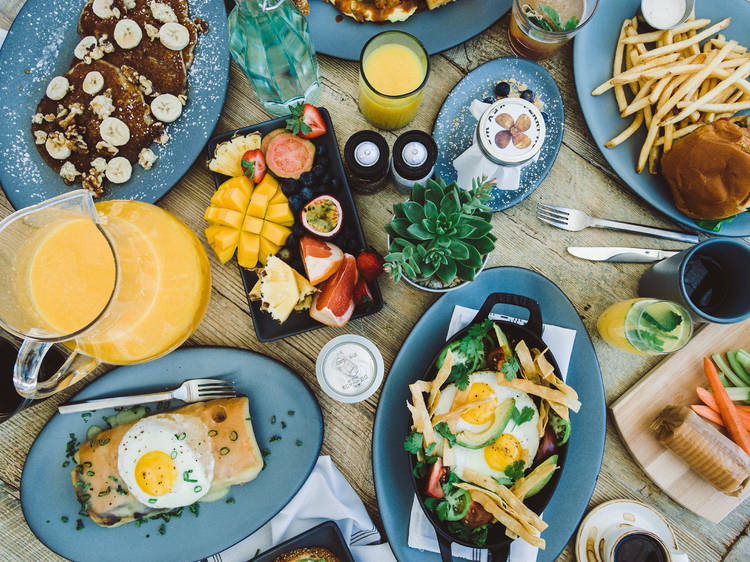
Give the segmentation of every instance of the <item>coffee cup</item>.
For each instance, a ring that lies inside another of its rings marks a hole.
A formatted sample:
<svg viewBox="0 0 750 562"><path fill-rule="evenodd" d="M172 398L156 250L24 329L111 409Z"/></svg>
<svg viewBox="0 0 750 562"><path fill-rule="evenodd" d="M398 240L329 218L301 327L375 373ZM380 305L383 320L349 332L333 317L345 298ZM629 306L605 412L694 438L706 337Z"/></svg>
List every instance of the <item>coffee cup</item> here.
<svg viewBox="0 0 750 562"><path fill-rule="evenodd" d="M725 324L740 322L750 317L750 293L747 289L750 275L750 245L740 240L724 238L712 238L702 242L652 266L641 278L639 286L639 296L675 301L688 310L695 321Z"/></svg>
<svg viewBox="0 0 750 562"><path fill-rule="evenodd" d="M686 554L665 544L659 536L651 532L628 525L616 525L609 528L604 534L600 543L600 555L602 562L688 562L689 558Z"/></svg>

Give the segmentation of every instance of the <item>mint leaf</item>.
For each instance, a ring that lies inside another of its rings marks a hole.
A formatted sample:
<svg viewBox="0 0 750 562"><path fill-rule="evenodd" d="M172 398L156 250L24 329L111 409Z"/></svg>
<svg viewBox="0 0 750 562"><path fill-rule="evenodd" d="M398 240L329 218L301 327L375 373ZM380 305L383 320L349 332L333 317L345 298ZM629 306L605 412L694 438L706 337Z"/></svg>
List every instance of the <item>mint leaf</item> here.
<svg viewBox="0 0 750 562"><path fill-rule="evenodd" d="M445 422L440 422L434 428L437 433L442 436L447 440L451 447L455 444L456 440L456 436L452 433L447 423Z"/></svg>
<svg viewBox="0 0 750 562"><path fill-rule="evenodd" d="M534 409L526 405L520 412L515 406L512 413L512 419L516 425L520 425L529 421L533 418L534 413Z"/></svg>
<svg viewBox="0 0 750 562"><path fill-rule="evenodd" d="M541 11L545 14L553 26L555 31L562 31L562 25L560 17L557 11L550 7L545 5L540 6Z"/></svg>
<svg viewBox="0 0 750 562"><path fill-rule="evenodd" d="M501 367L501 371L504 375L505 379L509 381L516 377L516 375L520 368L517 359L513 356L506 358L506 360Z"/></svg>
<svg viewBox="0 0 750 562"><path fill-rule="evenodd" d="M423 434L420 432L411 432L406 438L404 444L404 448L406 451L416 455L416 454L422 450L423 442Z"/></svg>
<svg viewBox="0 0 750 562"><path fill-rule="evenodd" d="M700 227L713 232L719 232L724 224L733 221L737 215L736 215L722 219L708 220L695 220L695 223Z"/></svg>
<svg viewBox="0 0 750 562"><path fill-rule="evenodd" d="M563 31L569 31L574 29L579 25L579 21L578 17L574 16L567 21L563 27Z"/></svg>
<svg viewBox="0 0 750 562"><path fill-rule="evenodd" d="M643 319L650 324L662 331L667 333L672 331L682 323L682 317L671 310L670 310L667 316L660 322L647 312L643 312Z"/></svg>
<svg viewBox="0 0 750 562"><path fill-rule="evenodd" d="M505 475L512 480L515 481L523 477L525 463L522 459L509 464L504 471Z"/></svg>
<svg viewBox="0 0 750 562"><path fill-rule="evenodd" d="M527 15L530 22L540 28L547 31L554 31L551 24L545 19L537 16Z"/></svg>

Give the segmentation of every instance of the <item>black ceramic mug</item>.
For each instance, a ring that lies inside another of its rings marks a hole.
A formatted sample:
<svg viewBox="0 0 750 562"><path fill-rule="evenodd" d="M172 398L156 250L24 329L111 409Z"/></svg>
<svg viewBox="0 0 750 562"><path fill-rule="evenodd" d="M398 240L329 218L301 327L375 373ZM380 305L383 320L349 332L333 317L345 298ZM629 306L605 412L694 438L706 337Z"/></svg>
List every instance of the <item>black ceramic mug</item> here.
<svg viewBox="0 0 750 562"><path fill-rule="evenodd" d="M695 321L725 324L740 322L750 317L750 245L740 240L725 238L711 238L654 265L641 277L638 294L643 297L653 297L677 302L687 309Z"/></svg>

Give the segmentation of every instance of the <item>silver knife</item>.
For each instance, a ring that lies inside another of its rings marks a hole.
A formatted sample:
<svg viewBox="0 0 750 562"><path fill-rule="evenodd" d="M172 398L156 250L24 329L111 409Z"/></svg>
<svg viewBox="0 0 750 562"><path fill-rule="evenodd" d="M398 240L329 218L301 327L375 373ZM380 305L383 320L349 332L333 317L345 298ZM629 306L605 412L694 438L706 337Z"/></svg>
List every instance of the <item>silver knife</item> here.
<svg viewBox="0 0 750 562"><path fill-rule="evenodd" d="M670 257L679 252L651 249L647 249L620 247L568 247L567 249L570 254L579 258L595 261L617 262L630 263L649 263L659 261Z"/></svg>

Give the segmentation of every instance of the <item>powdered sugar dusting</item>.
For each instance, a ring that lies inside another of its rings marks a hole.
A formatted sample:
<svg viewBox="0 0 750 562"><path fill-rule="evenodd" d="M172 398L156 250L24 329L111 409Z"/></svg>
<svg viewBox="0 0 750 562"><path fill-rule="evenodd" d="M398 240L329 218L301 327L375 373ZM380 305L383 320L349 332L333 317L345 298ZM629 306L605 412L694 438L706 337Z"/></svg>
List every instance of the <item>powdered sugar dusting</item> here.
<svg viewBox="0 0 750 562"><path fill-rule="evenodd" d="M77 32L78 19L85 2L49 2L45 0L28 0L14 22L0 51L0 110L4 118L0 123L0 183L14 208L21 208L70 190L59 175L47 166L37 152L31 132L31 119L50 79L66 71L80 37ZM217 121L223 105L228 80L229 60L227 41L226 14L222 3L211 0L189 0L191 18L201 17L208 22L208 33L200 35L193 64L188 73L188 101L180 118L166 128L171 140L164 146L154 144L152 148L159 158L153 169L147 171L136 165L131 181L119 186L108 185L103 199L132 199L154 202L164 195L183 175L201 152ZM55 29L60 29L60 33L50 33Z"/></svg>

